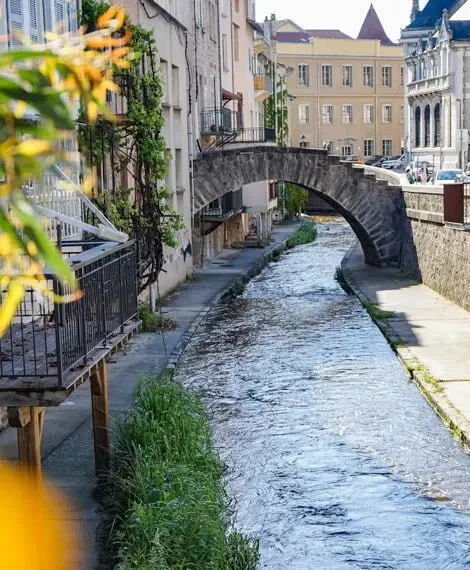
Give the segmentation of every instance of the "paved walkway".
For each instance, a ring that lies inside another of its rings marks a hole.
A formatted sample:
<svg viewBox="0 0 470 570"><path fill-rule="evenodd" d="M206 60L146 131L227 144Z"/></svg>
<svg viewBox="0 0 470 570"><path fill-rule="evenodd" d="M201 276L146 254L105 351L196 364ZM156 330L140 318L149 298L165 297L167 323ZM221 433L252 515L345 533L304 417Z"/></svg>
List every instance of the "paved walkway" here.
<svg viewBox="0 0 470 570"><path fill-rule="evenodd" d="M185 284L164 302L162 313L177 322L177 329L163 333L142 334L135 337L125 354L115 355L109 366L109 405L114 420L128 410L138 375L146 373L160 373L180 356L184 347L205 315L227 289L238 279L244 276L271 251L284 241L294 232L298 224L284 224L274 228L271 245L263 249L256 248L232 250L225 250L203 268L195 272L195 280ZM99 508L93 497L95 486L91 412L89 384L86 383L58 408L51 408L46 411L43 440L43 466L46 477L69 497L73 504L68 514L68 520L62 521L65 533L74 520L82 530L82 548L74 562L74 570L90 570L96 567L95 539L100 520ZM15 429L8 429L0 433L0 457L12 459L17 458Z"/></svg>
<svg viewBox="0 0 470 570"><path fill-rule="evenodd" d="M362 300L376 303L381 310L394 312L392 318L376 319L377 323L395 347L398 354L422 389L433 407L459 436L470 451L470 313L459 307L426 286L411 279L396 269L371 267L364 264L360 246L355 246L343 262L343 271L348 282Z"/></svg>

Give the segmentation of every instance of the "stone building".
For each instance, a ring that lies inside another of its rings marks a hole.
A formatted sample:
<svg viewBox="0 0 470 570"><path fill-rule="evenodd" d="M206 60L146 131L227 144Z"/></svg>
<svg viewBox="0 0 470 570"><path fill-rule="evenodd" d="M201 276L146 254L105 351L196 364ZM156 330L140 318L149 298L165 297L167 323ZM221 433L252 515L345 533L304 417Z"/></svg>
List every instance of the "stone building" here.
<svg viewBox="0 0 470 570"><path fill-rule="evenodd" d="M469 159L470 97L470 88L465 79L470 71L470 56L468 50L470 39L470 21L450 20L451 16L458 18L458 11L465 2L459 1L440 1L430 0L420 13L417 3L413 2L410 25L402 31L402 41L405 50L406 74L406 132L407 150L413 158L426 160L432 163L438 168L464 168Z"/></svg>
<svg viewBox="0 0 470 570"><path fill-rule="evenodd" d="M290 144L307 147L326 148L332 153L344 156L356 156L360 159L367 159L376 155L400 154L403 150L404 128L404 74L403 49L388 38L375 10L371 5L357 38L353 39L339 30L306 30L289 20L277 21L277 54L280 61L294 68L295 72L288 81L288 91L295 97L290 114Z"/></svg>

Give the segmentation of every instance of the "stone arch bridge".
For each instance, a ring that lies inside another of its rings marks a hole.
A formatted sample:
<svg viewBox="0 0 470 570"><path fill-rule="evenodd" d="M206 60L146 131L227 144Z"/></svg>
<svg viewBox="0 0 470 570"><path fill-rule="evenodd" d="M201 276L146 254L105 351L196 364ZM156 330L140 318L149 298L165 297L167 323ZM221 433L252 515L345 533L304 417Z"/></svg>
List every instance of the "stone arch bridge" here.
<svg viewBox="0 0 470 570"><path fill-rule="evenodd" d="M366 174L363 169L353 167L351 163L344 162L322 150L268 146L253 146L209 152L200 155L194 162L195 206L198 210L229 191L237 191L244 185L265 180L280 180L297 184L318 195L346 219L361 243L366 262L375 266L396 265L400 260L403 222L406 215L400 186L391 186L386 180L377 180L374 175Z"/></svg>

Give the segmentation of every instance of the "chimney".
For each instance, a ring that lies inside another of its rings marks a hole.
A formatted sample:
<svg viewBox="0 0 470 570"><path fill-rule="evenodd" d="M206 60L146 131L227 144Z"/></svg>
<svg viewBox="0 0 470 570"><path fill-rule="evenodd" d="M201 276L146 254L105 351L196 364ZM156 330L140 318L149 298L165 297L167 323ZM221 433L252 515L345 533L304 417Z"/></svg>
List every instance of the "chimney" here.
<svg viewBox="0 0 470 570"><path fill-rule="evenodd" d="M410 18L411 23L415 20L419 12L419 0L413 0L411 13Z"/></svg>

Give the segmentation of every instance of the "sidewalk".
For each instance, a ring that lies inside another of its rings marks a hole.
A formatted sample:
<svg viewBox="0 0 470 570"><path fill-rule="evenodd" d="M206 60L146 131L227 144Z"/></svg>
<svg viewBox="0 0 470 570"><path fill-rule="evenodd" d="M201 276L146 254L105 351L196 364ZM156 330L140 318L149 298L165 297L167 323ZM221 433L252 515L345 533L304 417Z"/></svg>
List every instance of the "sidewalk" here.
<svg viewBox="0 0 470 570"><path fill-rule="evenodd" d="M387 315L377 311L374 320L387 338L429 402L466 448L470 452L470 313L459 307L426 286L411 279L397 269L371 267L364 264L361 249L358 245L351 249L343 261L342 266L344 277L361 301L376 303L380 310L392 312Z"/></svg>
<svg viewBox="0 0 470 570"><path fill-rule="evenodd" d="M138 375L148 373L161 373L168 367L174 367L189 341L204 317L218 300L229 291L236 281L267 262L270 254L294 232L299 224L293 223L273 227L272 244L262 249L257 248L225 250L202 269L195 271L195 280L185 284L165 300L163 307L164 316L171 317L177 324L177 328L162 334L154 333L141 334L134 337L128 351L115 355L109 363L109 405L112 418L117 418L128 410ZM93 570L97 564L95 542L100 521L99 506L93 497L95 485L90 394L90 387L88 381L76 391L61 406L46 410L42 449L44 474L47 479L64 492L74 504L71 508L67 520L61 521L65 533L73 521L80 526L82 536L82 551L78 553L73 570ZM15 460L17 456L15 429L7 429L0 433L0 457Z"/></svg>

